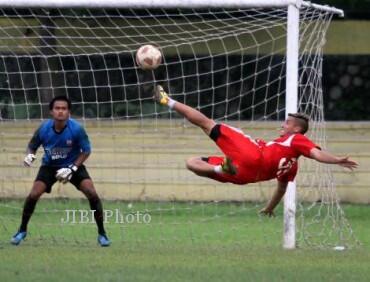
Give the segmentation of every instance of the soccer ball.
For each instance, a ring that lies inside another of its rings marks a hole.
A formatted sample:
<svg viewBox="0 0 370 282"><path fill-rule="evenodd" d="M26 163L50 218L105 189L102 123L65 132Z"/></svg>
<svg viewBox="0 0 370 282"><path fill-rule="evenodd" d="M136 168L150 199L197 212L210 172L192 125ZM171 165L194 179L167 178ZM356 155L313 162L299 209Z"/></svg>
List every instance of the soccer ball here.
<svg viewBox="0 0 370 282"><path fill-rule="evenodd" d="M144 70L152 70L157 68L161 63L162 59L162 55L160 50L156 47L152 45L143 45L137 50L136 55L136 62L139 67Z"/></svg>

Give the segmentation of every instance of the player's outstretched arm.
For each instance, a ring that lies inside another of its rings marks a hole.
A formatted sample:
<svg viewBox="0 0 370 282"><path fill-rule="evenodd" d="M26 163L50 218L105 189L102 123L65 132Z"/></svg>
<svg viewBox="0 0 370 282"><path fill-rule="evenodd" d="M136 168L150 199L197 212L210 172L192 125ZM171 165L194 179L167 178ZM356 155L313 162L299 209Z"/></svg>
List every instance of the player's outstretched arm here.
<svg viewBox="0 0 370 282"><path fill-rule="evenodd" d="M320 150L316 148L313 148L310 152L310 157L314 159L319 162L330 164L337 164L344 167L349 169L352 170L358 167L358 163L349 159L349 157L338 157L328 152Z"/></svg>
<svg viewBox="0 0 370 282"><path fill-rule="evenodd" d="M264 214L270 216L274 216L274 210L275 208L281 200L284 195L285 194L288 183L286 182L282 182L278 181L277 189L275 191L271 199L267 205L266 207L261 210L260 211L261 214Z"/></svg>

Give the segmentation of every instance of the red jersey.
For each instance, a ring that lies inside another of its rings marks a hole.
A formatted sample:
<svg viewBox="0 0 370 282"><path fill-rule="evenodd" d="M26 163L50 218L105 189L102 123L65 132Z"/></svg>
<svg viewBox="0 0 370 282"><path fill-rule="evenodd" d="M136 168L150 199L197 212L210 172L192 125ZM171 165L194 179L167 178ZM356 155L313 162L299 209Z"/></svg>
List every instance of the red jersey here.
<svg viewBox="0 0 370 282"><path fill-rule="evenodd" d="M309 158L311 149L320 147L315 144L302 134L297 133L297 134L286 135L278 138L273 141L267 143L262 140L257 140L263 155L259 179L261 181L276 178L280 181L284 182L293 181L296 175L298 167L297 161L299 156L303 155Z"/></svg>
<svg viewBox="0 0 370 282"><path fill-rule="evenodd" d="M302 155L309 157L311 149L319 147L302 134L293 134L284 136L267 143L262 140L254 140L239 130L221 123L218 136L215 142L225 155L231 159L238 171L236 175L222 174L213 174L210 177L221 182L230 182L236 184L245 184L268 180L275 178L282 182L293 181L296 175L298 167L297 161L299 156ZM220 165L224 158L220 156L211 156L206 159L208 163L215 165Z"/></svg>

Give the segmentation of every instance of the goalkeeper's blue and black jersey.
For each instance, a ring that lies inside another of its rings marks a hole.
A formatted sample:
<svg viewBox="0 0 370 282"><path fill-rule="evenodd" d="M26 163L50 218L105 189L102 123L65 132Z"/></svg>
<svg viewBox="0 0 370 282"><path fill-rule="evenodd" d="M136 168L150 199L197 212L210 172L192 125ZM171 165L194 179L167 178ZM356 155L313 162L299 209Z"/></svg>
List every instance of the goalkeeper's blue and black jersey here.
<svg viewBox="0 0 370 282"><path fill-rule="evenodd" d="M48 120L42 123L40 127L37 129L29 143L28 148L35 151L42 145L44 149L44 155L42 161L42 165L57 167L66 167L72 164L78 157L81 152L90 154L91 150L89 139L83 127L78 122L73 119L69 119L66 124L65 128L60 132L56 132L54 126L54 120Z"/></svg>

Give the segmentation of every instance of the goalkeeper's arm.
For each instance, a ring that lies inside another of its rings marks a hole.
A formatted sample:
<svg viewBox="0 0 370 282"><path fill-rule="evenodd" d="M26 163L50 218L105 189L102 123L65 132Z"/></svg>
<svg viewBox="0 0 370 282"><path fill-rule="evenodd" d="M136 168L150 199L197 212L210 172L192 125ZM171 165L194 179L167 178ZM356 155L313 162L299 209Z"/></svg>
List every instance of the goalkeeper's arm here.
<svg viewBox="0 0 370 282"><path fill-rule="evenodd" d="M80 166L86 161L90 154L90 152L81 152L77 159L74 161L74 165L78 167Z"/></svg>
<svg viewBox="0 0 370 282"><path fill-rule="evenodd" d="M89 156L90 154L90 152L81 152L78 157L74 162L74 163L65 168L60 168L62 169L57 170L56 175L56 179L61 182L64 183L66 183L71 180L71 179L73 175Z"/></svg>
<svg viewBox="0 0 370 282"><path fill-rule="evenodd" d="M37 151L28 149L25 157L23 162L24 166L29 167L31 166L34 161L35 159L36 161L36 152Z"/></svg>
<svg viewBox="0 0 370 282"><path fill-rule="evenodd" d="M27 149L26 156L25 156L23 164L28 167L32 165L32 164L36 158L36 154L35 156L37 150L41 144L41 141L39 135L40 128L38 128L34 133L28 144Z"/></svg>
<svg viewBox="0 0 370 282"><path fill-rule="evenodd" d="M78 169L78 167L82 165L86 160L89 156L91 152L91 148L89 140L84 128L81 127L79 128L78 137L80 149L80 153L75 161L71 164L68 167L59 169L56 174L56 177L60 182L65 183L69 181L72 177L73 173L75 173Z"/></svg>

